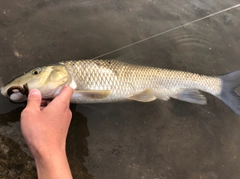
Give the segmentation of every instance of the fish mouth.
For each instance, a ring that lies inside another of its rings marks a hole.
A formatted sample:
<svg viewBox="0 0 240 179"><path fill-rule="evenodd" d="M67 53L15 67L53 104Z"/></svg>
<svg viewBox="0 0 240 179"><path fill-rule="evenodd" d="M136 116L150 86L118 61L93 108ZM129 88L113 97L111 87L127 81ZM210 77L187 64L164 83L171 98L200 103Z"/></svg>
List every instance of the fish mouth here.
<svg viewBox="0 0 240 179"><path fill-rule="evenodd" d="M24 87L18 86L14 86L10 87L7 91L8 96L10 97L12 94L20 92L23 96L24 95L28 96L29 92L28 84L27 83L22 86Z"/></svg>

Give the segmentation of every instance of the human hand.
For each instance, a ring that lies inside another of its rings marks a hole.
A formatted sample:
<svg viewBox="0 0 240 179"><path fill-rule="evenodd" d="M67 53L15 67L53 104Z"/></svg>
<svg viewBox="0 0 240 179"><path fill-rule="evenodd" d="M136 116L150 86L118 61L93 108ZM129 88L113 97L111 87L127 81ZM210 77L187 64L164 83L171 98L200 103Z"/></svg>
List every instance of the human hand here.
<svg viewBox="0 0 240 179"><path fill-rule="evenodd" d="M65 148L67 134L71 119L72 114L69 108L70 100L73 93L73 89L69 87L65 87L59 95L55 98L44 108L40 107L42 102L41 95L39 91L35 89L30 91L28 98L28 102L26 108L22 111L21 118L21 127L22 133L25 139L27 144L35 159L38 171L39 178L44 177L41 178L46 178L50 177L50 175L40 175L46 173L53 172L48 170L54 166L59 169L58 165L62 163L64 164L60 166L61 169L55 172L61 173L66 167L69 169L66 157ZM51 175L52 179L53 177L57 175ZM44 172L47 170L49 172ZM60 178L64 177L62 175Z"/></svg>

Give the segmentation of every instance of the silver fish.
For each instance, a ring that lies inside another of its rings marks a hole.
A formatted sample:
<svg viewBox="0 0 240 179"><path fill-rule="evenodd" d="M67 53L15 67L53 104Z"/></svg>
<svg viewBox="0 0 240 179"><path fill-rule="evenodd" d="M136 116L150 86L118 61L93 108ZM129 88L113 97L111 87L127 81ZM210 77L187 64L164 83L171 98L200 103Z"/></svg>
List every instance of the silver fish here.
<svg viewBox="0 0 240 179"><path fill-rule="evenodd" d="M53 98L59 94L63 86L68 85L75 90L71 100L72 103L98 103L113 102L129 100L133 100L143 102L149 102L156 99L167 100L174 98L179 100L203 105L207 103L205 96L199 91L203 91L214 95L225 103L236 113L240 115L240 98L234 90L240 83L240 70L221 76L214 77L186 72L150 67L134 65L114 60L80 60L78 61L68 61L60 62L55 65L38 67L20 76L1 88L1 92L3 96L9 97L11 101L18 102L26 100L29 90L36 88L40 90L44 99Z"/></svg>

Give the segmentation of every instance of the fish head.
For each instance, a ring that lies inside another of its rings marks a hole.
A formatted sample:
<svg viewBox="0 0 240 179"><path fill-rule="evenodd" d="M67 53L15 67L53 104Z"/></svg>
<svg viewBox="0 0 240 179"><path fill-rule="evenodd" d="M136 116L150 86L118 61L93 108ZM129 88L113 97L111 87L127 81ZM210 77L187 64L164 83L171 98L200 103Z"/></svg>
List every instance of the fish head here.
<svg viewBox="0 0 240 179"><path fill-rule="evenodd" d="M55 65L51 66L48 66L38 67L31 70L16 78L1 88L1 94L6 97L7 97L13 102L19 102L26 101L27 99L28 94L31 89L36 89L40 90L43 99L51 99L58 95L63 87L63 86L67 85L72 82L71 81L71 77L68 73L66 69L63 65Z"/></svg>

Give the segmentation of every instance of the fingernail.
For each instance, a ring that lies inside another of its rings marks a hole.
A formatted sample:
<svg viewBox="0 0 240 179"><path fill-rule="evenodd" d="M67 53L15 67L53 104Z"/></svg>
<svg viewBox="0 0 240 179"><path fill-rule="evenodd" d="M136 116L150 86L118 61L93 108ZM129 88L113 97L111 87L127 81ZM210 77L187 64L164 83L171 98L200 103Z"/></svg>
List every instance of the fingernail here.
<svg viewBox="0 0 240 179"><path fill-rule="evenodd" d="M29 96L34 95L40 95L40 91L36 89L32 89L29 94Z"/></svg>

